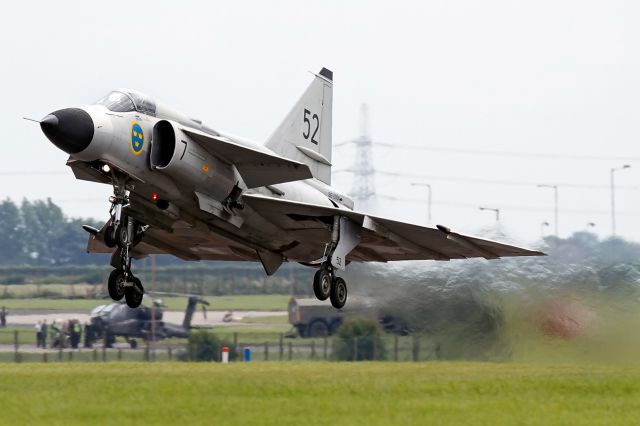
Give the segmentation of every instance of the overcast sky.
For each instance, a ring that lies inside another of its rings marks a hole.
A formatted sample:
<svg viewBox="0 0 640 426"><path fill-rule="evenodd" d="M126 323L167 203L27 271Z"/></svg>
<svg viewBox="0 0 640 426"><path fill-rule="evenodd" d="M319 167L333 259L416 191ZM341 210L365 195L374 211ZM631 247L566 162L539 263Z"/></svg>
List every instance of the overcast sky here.
<svg viewBox="0 0 640 426"><path fill-rule="evenodd" d="M417 223L426 222L426 190L409 184L419 180L433 186L433 222L473 234L494 224L493 214L477 210L481 206L501 208L501 225L517 241L530 243L553 230L553 190L535 187L538 183L559 184L559 235L566 236L595 222L594 231L604 237L611 233L609 170L629 162L633 168L616 172L618 234L640 242L640 1L455 1L406 2L340 1L306 2L158 2L8 2L0 16L2 156L0 162L0 197L18 200L51 197L70 215L107 219L109 187L77 181L64 165L67 156L47 141L36 124L21 120L22 115L39 119L55 109L92 103L116 86L139 89L216 128L263 142L313 78L308 72L326 66L334 71L334 144L358 137L360 103L369 104L371 138L384 143L423 146L421 151L376 146L373 165L379 170L423 177L376 175L376 188L381 197L369 207L381 215ZM345 170L355 161L352 146L334 148L334 171ZM337 171L333 183L342 190L351 190L352 175ZM480 154L476 151L529 154L534 156ZM17 175L13 172L59 172L45 175Z"/></svg>

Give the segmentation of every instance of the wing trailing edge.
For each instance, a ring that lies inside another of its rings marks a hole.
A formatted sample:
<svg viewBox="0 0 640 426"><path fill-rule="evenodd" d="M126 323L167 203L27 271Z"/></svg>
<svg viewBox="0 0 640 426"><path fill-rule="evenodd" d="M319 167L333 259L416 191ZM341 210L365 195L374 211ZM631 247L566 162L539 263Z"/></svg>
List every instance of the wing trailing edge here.
<svg viewBox="0 0 640 426"><path fill-rule="evenodd" d="M311 220L335 216L345 217L361 228L362 239L349 256L350 260L366 262L375 261L420 260L438 260L445 261L453 259L478 258L493 259L518 256L544 256L542 252L528 249L456 233L445 227L431 228L368 215L350 210L274 198L253 194L244 194L243 201L266 217L275 221L282 221L283 217L294 215L298 218L306 217Z"/></svg>

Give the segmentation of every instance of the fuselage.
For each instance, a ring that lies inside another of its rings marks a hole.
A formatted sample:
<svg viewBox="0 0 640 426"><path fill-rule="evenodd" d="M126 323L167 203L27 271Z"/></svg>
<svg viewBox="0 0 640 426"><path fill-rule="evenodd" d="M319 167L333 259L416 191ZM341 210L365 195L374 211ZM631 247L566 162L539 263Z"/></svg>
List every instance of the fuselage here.
<svg viewBox="0 0 640 426"><path fill-rule="evenodd" d="M235 212L243 218L241 228L225 220L213 218L199 206L195 192L204 193L218 199L225 196L233 182L223 174L216 175L217 169L227 167L222 159L213 163L204 158L205 153L199 143L189 138L182 138L182 161L186 155L195 173L179 179L152 166L150 158L153 141L154 127L160 120L169 120L182 126L231 141L236 144L277 155L264 146L234 135L215 130L138 92L122 89L113 92L93 105L54 112L43 120L53 122L52 115L56 118L55 128L42 124L43 131L54 144L71 156L70 161L80 161L88 164L105 174L112 173L103 171L104 165L131 177L132 203L135 199L151 201L162 200L167 202L169 207L160 213L167 215L174 219L188 217L214 224L227 236L236 236L239 241L250 241L261 246L275 249L287 243L278 227L266 222L257 212L243 211ZM241 188L244 193L252 193L322 206L353 209L353 202L349 197L329 185L313 178L255 188ZM308 251L301 252L297 259L294 249L288 253L289 259L304 262L311 262ZM319 255L323 246L318 245Z"/></svg>

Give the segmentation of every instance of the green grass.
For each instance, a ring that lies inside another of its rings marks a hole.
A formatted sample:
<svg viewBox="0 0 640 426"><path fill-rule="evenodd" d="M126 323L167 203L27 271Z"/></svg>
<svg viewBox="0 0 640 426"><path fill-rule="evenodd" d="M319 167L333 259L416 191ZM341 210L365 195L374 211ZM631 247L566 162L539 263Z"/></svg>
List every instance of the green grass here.
<svg viewBox="0 0 640 426"><path fill-rule="evenodd" d="M94 297L102 291L102 286L87 284L69 284L52 283L48 284L26 284L4 285L0 290L0 297L5 298L42 297Z"/></svg>
<svg viewBox="0 0 640 426"><path fill-rule="evenodd" d="M273 311L286 311L291 295L238 295L236 296L208 296L203 297L210 302L209 310L224 310L228 309L237 310L250 310Z"/></svg>
<svg viewBox="0 0 640 426"><path fill-rule="evenodd" d="M246 336L260 336L260 338L267 336L273 336L277 337L281 333L286 333L292 329L291 324L270 324L263 327L256 327L240 325L214 328L213 330L216 334L223 335L231 335L235 333Z"/></svg>
<svg viewBox="0 0 640 426"><path fill-rule="evenodd" d="M458 363L253 363L249 364L115 363L103 364L78 363L68 364L0 364L0 398L2 409L0 424L226 424L288 425L293 424L421 425L425 424L456 425L466 424L497 425L606 425L637 424L640 413L640 370L636 368L549 366L518 364Z"/></svg>
<svg viewBox="0 0 640 426"><path fill-rule="evenodd" d="M21 363L76 363L89 362L120 361L139 362L146 361L146 355L144 350L129 351L127 350L119 351L114 349L110 349L104 352L100 349L83 349L79 351L67 349L61 352L54 351L27 353L21 352L18 356ZM16 363L16 357L14 353L10 352L0 352L0 363ZM155 358L158 361L169 361L169 353L165 347L156 351ZM175 350L171 353L172 359L176 354Z"/></svg>
<svg viewBox="0 0 640 426"><path fill-rule="evenodd" d="M35 330L31 327L27 328L4 328L0 329L0 344L15 344L15 335L14 333L17 329L18 333L18 343L22 345L23 344L35 344L36 340L36 335Z"/></svg>
<svg viewBox="0 0 640 426"><path fill-rule="evenodd" d="M286 295L238 295L234 296L207 296L203 297L210 303L209 310L225 310L229 309L242 311L243 310L286 310L290 296ZM34 310L89 311L98 305L112 303L107 297L100 299L63 299L41 298L8 299L0 300L0 307L4 306L9 310ZM170 297L160 296L170 310L184 310L187 302L185 297ZM148 299L143 303L148 304Z"/></svg>

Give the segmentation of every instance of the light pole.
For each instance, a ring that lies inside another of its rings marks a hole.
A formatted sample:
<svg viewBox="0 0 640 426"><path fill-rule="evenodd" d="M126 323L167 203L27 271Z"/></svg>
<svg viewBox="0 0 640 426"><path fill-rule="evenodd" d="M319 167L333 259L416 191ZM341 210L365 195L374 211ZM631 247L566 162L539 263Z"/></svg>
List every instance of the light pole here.
<svg viewBox="0 0 640 426"><path fill-rule="evenodd" d="M615 193L614 176L614 172L620 170L627 169L631 167L629 164L626 164L621 167L615 168L610 168L610 181L611 203L611 211L612 231L612 235L615 236L616 234L615 211Z"/></svg>
<svg viewBox="0 0 640 426"><path fill-rule="evenodd" d="M542 184L538 184L537 187L540 188L552 188L554 191L554 221L555 235L557 238L559 233L558 228L558 186L556 185Z"/></svg>
<svg viewBox="0 0 640 426"><path fill-rule="evenodd" d="M479 210L484 211L491 211L495 212L496 216L496 222L500 221L499 220L500 214L500 210L501 209L497 208L481 207L483 206L479 207Z"/></svg>
<svg viewBox="0 0 640 426"><path fill-rule="evenodd" d="M541 222L541 237L544 238L544 228L549 226L550 225L548 221L545 221Z"/></svg>
<svg viewBox="0 0 640 426"><path fill-rule="evenodd" d="M432 206L432 189L430 184L423 183L417 182L413 182L410 186L415 186L426 187L428 191L428 222L426 222L430 225L432 221L431 204Z"/></svg>

